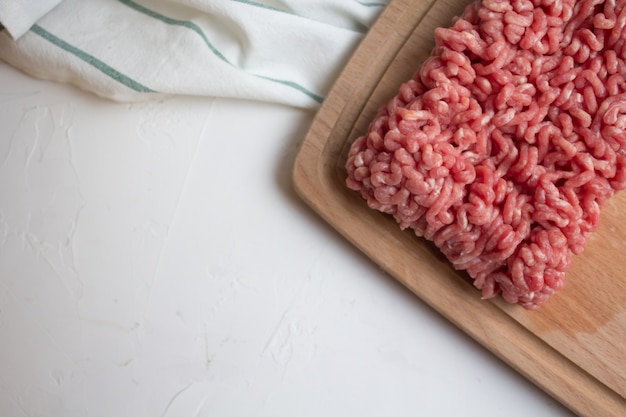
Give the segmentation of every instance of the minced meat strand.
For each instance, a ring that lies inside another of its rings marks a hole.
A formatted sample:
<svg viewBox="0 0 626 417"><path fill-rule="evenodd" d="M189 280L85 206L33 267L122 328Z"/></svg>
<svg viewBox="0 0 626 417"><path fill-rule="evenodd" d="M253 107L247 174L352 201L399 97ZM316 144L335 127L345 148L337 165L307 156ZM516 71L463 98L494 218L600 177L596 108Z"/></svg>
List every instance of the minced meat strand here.
<svg viewBox="0 0 626 417"><path fill-rule="evenodd" d="M504 299L530 309L536 308L564 286L564 276L571 263L572 254L581 254L590 233L598 228L601 206L617 191L626 187L626 65L626 1L522 0L507 1L485 0L472 3L450 27L435 30L435 50L411 80L401 85L396 96L380 109L365 135L352 143L346 165L348 187L359 192L371 208L393 215L401 228L412 228L416 234L434 242L456 269L466 271L486 299L501 293Z"/></svg>

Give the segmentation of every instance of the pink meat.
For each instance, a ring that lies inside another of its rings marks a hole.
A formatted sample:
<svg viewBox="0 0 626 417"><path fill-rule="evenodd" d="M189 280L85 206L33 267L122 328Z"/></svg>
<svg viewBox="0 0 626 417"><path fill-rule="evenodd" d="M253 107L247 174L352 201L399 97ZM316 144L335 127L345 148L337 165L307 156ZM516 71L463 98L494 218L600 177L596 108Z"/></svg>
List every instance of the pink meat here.
<svg viewBox="0 0 626 417"><path fill-rule="evenodd" d="M451 27L435 30L436 49L412 79L402 85L396 96L380 109L366 133L352 144L346 164L348 188L360 192L371 208L393 215L401 228L412 228L416 234L434 242L456 269L466 271L486 299L501 293L504 299L531 309L539 306L564 285L564 276L571 263L572 254L581 254L589 235L598 227L601 206L617 191L626 187L626 65L626 0L512 0L482 0L470 5Z"/></svg>

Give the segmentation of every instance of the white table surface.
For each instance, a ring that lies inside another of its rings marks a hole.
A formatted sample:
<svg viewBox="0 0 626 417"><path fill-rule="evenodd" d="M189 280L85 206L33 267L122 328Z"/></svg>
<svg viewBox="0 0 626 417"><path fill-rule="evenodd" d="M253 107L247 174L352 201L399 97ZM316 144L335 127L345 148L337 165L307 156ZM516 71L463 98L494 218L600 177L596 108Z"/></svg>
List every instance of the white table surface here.
<svg viewBox="0 0 626 417"><path fill-rule="evenodd" d="M314 115L308 111L267 104L223 99L179 97L134 104L111 103L67 86L33 79L2 63L0 67L0 417L23 417L368 416L479 416L484 417L573 416L570 412L473 341L384 273L308 208L293 192L291 180L292 161Z"/></svg>

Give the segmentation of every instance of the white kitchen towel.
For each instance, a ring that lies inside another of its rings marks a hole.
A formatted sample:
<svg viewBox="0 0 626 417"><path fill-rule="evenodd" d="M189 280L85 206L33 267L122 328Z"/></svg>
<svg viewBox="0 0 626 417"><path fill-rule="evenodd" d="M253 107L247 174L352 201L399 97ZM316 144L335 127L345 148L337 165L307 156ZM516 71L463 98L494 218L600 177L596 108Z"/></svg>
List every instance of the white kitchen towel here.
<svg viewBox="0 0 626 417"><path fill-rule="evenodd" d="M325 0L64 0L15 40L5 29L0 34L0 59L38 78L70 83L104 97L120 101L135 101L161 94L178 94L252 99L314 109L318 107L352 52L388 1Z"/></svg>
<svg viewBox="0 0 626 417"><path fill-rule="evenodd" d="M30 29L33 24L48 12L61 2L61 0L39 0L35 1L29 0L0 0L0 24L2 24L13 38L17 39Z"/></svg>

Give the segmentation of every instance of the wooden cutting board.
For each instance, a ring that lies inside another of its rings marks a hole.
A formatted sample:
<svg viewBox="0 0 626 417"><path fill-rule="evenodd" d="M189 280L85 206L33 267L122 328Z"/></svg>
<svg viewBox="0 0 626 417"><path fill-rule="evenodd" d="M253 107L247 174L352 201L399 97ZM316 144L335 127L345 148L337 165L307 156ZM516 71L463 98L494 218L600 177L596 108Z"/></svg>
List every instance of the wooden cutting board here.
<svg viewBox="0 0 626 417"><path fill-rule="evenodd" d="M626 236L626 190L613 198L603 210L601 227L589 240L584 254L576 257L568 274L566 287L538 311L530 311L505 303L501 299L481 300L479 293L463 275L455 271L431 244L407 231L402 232L391 218L368 208L361 198L346 188L344 164L350 143L366 130L378 107L394 95L402 82L408 80L432 49L434 28L450 25L452 17L461 14L469 0L392 0L360 45L337 81L318 113L296 156L293 174L294 185L300 196L329 223L379 265L440 313L526 377L581 416L626 416Z"/></svg>

